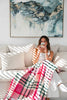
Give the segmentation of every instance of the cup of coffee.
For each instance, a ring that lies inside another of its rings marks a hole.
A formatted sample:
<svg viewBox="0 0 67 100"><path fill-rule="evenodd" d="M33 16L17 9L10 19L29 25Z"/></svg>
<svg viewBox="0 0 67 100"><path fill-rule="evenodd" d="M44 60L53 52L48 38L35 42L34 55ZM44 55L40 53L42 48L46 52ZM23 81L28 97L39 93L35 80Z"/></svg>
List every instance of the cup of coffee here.
<svg viewBox="0 0 67 100"><path fill-rule="evenodd" d="M41 44L41 48L42 46L44 49L45 43L43 41Z"/></svg>

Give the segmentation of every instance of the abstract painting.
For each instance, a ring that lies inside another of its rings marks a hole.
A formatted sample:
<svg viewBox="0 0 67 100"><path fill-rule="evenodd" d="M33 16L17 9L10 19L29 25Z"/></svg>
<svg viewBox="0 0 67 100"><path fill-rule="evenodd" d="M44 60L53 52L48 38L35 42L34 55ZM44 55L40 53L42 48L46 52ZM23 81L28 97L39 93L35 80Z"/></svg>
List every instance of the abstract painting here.
<svg viewBox="0 0 67 100"><path fill-rule="evenodd" d="M64 5L63 0L10 0L10 33L11 37L39 37L43 35L45 35L49 37L62 37L63 35L63 21Z"/></svg>

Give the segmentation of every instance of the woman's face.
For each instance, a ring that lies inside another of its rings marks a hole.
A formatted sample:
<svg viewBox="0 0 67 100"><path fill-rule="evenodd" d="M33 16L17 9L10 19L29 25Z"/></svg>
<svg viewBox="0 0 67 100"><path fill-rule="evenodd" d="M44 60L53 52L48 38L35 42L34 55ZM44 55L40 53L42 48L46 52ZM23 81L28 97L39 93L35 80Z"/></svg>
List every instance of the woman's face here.
<svg viewBox="0 0 67 100"><path fill-rule="evenodd" d="M42 38L41 41L41 43L46 43L43 45L47 46L48 44L45 38Z"/></svg>

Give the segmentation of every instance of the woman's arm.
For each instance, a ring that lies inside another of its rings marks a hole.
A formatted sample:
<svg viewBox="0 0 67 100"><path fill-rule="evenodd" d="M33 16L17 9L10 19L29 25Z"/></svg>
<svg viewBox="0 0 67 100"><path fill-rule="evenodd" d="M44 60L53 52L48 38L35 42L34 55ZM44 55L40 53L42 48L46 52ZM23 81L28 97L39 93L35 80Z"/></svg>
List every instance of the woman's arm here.
<svg viewBox="0 0 67 100"><path fill-rule="evenodd" d="M46 59L47 60L52 61L53 59L53 55L54 55L53 51L50 51L50 55L48 57L48 53L45 53Z"/></svg>
<svg viewBox="0 0 67 100"><path fill-rule="evenodd" d="M36 47L33 51L33 53L32 60L33 64L37 63L39 58L40 52L41 51L37 48Z"/></svg>

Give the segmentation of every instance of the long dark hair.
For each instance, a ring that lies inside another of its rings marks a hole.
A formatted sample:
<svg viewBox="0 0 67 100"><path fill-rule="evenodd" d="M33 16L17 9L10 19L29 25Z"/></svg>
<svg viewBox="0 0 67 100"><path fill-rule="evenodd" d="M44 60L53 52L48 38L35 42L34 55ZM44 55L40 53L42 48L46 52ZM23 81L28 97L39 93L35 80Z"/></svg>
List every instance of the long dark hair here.
<svg viewBox="0 0 67 100"><path fill-rule="evenodd" d="M47 49L50 50L50 45L49 38L46 36L41 36L38 43L38 47L41 43L41 39L43 38L46 39L47 43Z"/></svg>

